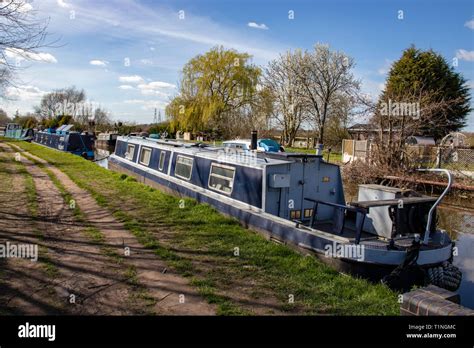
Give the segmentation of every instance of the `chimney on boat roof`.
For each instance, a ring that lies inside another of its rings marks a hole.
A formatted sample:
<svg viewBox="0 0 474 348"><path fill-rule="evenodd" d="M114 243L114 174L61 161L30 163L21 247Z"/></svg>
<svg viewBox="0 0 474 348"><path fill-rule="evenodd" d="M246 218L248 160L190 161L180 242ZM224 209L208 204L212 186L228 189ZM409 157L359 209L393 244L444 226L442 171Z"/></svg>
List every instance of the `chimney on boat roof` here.
<svg viewBox="0 0 474 348"><path fill-rule="evenodd" d="M251 142L250 149L252 150L256 150L257 148L257 144L258 132L255 130L254 129L251 133Z"/></svg>

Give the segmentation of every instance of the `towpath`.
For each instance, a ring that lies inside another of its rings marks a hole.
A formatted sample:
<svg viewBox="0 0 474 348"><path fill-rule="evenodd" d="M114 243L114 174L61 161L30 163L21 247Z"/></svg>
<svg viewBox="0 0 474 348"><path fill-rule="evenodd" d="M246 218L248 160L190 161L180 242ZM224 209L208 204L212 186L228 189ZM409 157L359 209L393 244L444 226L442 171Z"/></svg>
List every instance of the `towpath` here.
<svg viewBox="0 0 474 348"><path fill-rule="evenodd" d="M107 314L114 315L137 314L180 315L215 315L215 308L206 302L189 283L187 279L166 268L166 264L151 251L144 248L132 234L104 208L100 207L90 194L78 186L63 172L43 160L12 145L12 149L5 144L0 143L0 158L3 164L3 177L12 184L3 186L0 199L0 212L2 223L0 238L39 244L44 256L39 263L19 259L7 260L4 275L0 274L0 285L9 290L0 292L0 310L6 313L43 314ZM34 214L26 208L32 199L32 195L36 196L36 206ZM26 187L27 176L31 175L34 185L33 189ZM21 175L20 170L24 167L28 175Z"/></svg>

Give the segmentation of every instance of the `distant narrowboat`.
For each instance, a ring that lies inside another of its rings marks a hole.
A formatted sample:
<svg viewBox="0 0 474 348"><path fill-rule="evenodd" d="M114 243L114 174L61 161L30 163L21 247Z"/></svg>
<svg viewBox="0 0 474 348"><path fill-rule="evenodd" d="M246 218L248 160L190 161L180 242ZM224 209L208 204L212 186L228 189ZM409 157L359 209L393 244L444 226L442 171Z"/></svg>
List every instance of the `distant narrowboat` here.
<svg viewBox="0 0 474 348"><path fill-rule="evenodd" d="M325 162L320 155L278 152L237 151L233 149L146 138L118 136L114 153L109 158L108 165L110 169L133 175L141 182L181 196L186 196L211 205L224 214L237 218L242 224L260 232L272 240L292 245L313 252L326 262L341 271L354 273L373 279L389 279L404 270L417 268L416 279L403 287L422 282L430 282L446 288L454 289L460 285L461 273L452 265L453 243L448 234L435 226L435 209L439 202L436 198L418 195L416 192L376 185L362 185L359 189L359 201L346 204L339 166Z"/></svg>
<svg viewBox="0 0 474 348"><path fill-rule="evenodd" d="M108 133L99 133L95 142L96 143L96 147L99 148L106 149L111 147L115 147L116 142L118 135L117 133L110 133L106 132Z"/></svg>
<svg viewBox="0 0 474 348"><path fill-rule="evenodd" d="M72 125L64 125L55 130L40 131L35 133L33 142L42 145L61 151L67 152L78 155L88 159L94 159L94 135L92 134L82 133L71 131Z"/></svg>
<svg viewBox="0 0 474 348"><path fill-rule="evenodd" d="M4 136L9 138L20 139L21 136L23 131L21 125L14 123L8 123L5 128L4 135Z"/></svg>
<svg viewBox="0 0 474 348"><path fill-rule="evenodd" d="M22 128L21 125L13 123L8 123L10 124L7 124L3 133L3 136L10 138L31 142L33 140L34 136L34 129L30 128Z"/></svg>

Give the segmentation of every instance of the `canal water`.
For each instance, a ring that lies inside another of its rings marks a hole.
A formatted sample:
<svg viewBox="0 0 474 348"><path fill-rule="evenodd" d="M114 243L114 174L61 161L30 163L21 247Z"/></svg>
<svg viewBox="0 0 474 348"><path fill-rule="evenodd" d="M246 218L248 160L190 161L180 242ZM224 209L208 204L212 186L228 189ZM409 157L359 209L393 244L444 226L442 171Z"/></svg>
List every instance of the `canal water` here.
<svg viewBox="0 0 474 348"><path fill-rule="evenodd" d="M107 169L108 169L108 157L113 151L113 146L112 148L106 149L96 149L94 153L94 160L96 164Z"/></svg>
<svg viewBox="0 0 474 348"><path fill-rule="evenodd" d="M461 285L458 291L461 296L461 304L467 307L474 309L474 210L463 210L447 205L439 208L438 212L439 218L438 222L440 228L444 229L450 234L451 238L456 241L458 255L454 257L453 263L462 271L463 277Z"/></svg>
<svg viewBox="0 0 474 348"><path fill-rule="evenodd" d="M454 264L459 267L463 274L462 282L458 291L461 296L461 304L467 307L474 309L474 209L461 209L449 204L440 206L438 212L438 227L447 231L452 239L456 241L456 245L459 255L454 257ZM113 150L113 148L109 149L97 149L95 156L95 163L107 169L108 169L108 157Z"/></svg>

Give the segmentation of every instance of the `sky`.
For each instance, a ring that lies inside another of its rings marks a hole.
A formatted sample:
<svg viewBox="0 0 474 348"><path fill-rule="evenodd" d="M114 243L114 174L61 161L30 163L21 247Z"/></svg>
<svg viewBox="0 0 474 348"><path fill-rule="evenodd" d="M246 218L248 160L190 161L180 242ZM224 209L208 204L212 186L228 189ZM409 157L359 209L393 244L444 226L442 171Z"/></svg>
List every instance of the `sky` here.
<svg viewBox="0 0 474 348"><path fill-rule="evenodd" d="M25 9L48 21L49 42L53 42L24 60L16 51L6 52L8 59L20 66L14 86L10 86L7 91L8 101L0 101L0 107L10 115L32 111L46 92L72 85L85 90L89 101L106 109L114 120L148 123L153 121L155 107L163 116L167 102L176 94L182 67L190 59L218 45L250 53L254 64L263 66L286 50L302 49L311 50L316 43L323 43L354 58L356 65L353 75L361 81L362 91L375 97L382 90L390 65L412 44L421 49L432 49L444 56L467 81L472 96L474 85L474 2L466 0L352 0L172 0L109 0L105 1L59 0L25 0ZM474 132L474 113L470 113L466 130Z"/></svg>

